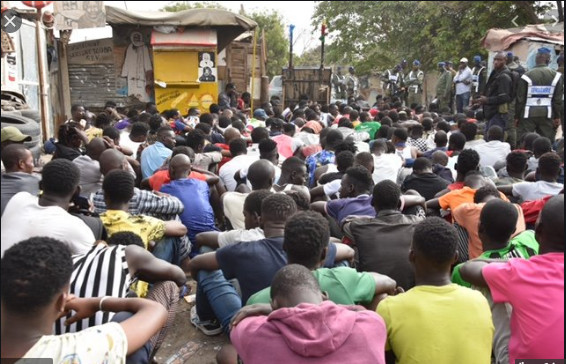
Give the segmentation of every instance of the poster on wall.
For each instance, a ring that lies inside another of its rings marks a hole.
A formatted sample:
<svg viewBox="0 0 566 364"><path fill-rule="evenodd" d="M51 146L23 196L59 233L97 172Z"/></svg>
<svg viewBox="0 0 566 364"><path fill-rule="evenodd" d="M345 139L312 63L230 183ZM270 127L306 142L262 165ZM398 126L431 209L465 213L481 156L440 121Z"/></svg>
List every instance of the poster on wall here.
<svg viewBox="0 0 566 364"><path fill-rule="evenodd" d="M198 70L198 80L201 82L217 82L217 71L215 61L215 52L198 52L199 65Z"/></svg>
<svg viewBox="0 0 566 364"><path fill-rule="evenodd" d="M106 23L106 17L104 3L103 1L54 1L55 23L55 29L60 30L79 29L105 27Z"/></svg>

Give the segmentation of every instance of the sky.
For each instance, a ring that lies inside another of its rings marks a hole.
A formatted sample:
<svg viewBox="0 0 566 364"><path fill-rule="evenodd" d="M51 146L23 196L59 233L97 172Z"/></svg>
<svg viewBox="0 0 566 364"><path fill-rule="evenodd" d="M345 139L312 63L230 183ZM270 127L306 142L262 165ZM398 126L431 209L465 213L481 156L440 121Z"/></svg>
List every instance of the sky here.
<svg viewBox="0 0 566 364"><path fill-rule="evenodd" d="M314 12L315 5L315 1L288 1L284 2L276 1L265 1L261 2L251 1L215 1L233 12L239 12L242 5L246 12L269 10L276 10L282 15L286 28L285 34L288 38L288 25L291 24L295 25L294 36L294 54L300 54L306 49L312 48L316 47L318 40L318 30L314 31L311 25L311 17ZM176 2L158 1L150 1L146 2L132 1L105 1L106 5L132 10L147 11L156 11L167 5ZM111 37L111 29L106 29L93 33L92 30L74 31L71 40L72 43L91 39L106 38Z"/></svg>

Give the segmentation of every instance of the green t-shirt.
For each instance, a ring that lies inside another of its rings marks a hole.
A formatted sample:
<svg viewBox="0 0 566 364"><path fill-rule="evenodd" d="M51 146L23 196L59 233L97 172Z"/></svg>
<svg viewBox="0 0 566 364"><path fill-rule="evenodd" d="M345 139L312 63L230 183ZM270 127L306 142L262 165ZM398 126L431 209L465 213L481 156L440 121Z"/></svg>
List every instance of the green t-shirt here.
<svg viewBox="0 0 566 364"><path fill-rule="evenodd" d="M379 130L381 127L381 123L373 121L368 121L370 122L365 122L355 127L356 132L357 131L363 131L367 132L372 140L375 139L375 135Z"/></svg>
<svg viewBox="0 0 566 364"><path fill-rule="evenodd" d="M495 259L508 260L512 258L520 258L527 259L534 255L538 255L539 249L539 245L535 238L534 230L526 230L513 238L505 248L498 250L494 250L486 251L479 256L478 259ZM452 282L465 287L471 287L470 283L462 279L460 273L460 269L463 263L455 267L452 274Z"/></svg>
<svg viewBox="0 0 566 364"><path fill-rule="evenodd" d="M371 274L364 272L358 272L354 269L346 267L339 267L335 268L320 268L312 272L318 281L322 291L327 293L331 301L337 304L349 305L356 304L365 304L369 303L373 300L375 293L375 280ZM261 303L270 303L270 286L252 295L248 300L246 305Z"/></svg>

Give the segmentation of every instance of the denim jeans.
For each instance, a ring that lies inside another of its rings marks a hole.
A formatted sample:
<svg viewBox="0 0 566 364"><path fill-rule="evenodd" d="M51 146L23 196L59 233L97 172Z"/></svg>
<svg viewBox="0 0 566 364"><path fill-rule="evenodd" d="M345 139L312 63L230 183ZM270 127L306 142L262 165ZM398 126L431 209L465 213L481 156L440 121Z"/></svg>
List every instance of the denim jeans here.
<svg viewBox="0 0 566 364"><path fill-rule="evenodd" d="M143 364L150 363L150 357L153 349L151 345L150 341L148 341L139 349L126 357L126 364ZM119 323L124 321L132 317L133 313L122 311L124 312L119 312L115 314L111 320L111 322L115 322Z"/></svg>
<svg viewBox="0 0 566 364"><path fill-rule="evenodd" d="M470 91L459 95L456 95L456 103L457 113L463 113L463 109L469 105L471 95Z"/></svg>
<svg viewBox="0 0 566 364"><path fill-rule="evenodd" d="M229 336L230 330L230 322L233 317L242 307L242 300L232 285L223 275L221 270L210 271L200 270L197 279L198 282L196 296L196 303L197 313L201 321L208 321L216 318L222 326L224 332Z"/></svg>
<svg viewBox="0 0 566 364"><path fill-rule="evenodd" d="M505 132L508 121L508 114L503 114L497 113L489 119L485 127L484 139L487 141L487 137L489 129L493 126L497 126L501 127L504 132Z"/></svg>
<svg viewBox="0 0 566 364"><path fill-rule="evenodd" d="M154 256L175 265L179 265L180 263L178 248L177 244L174 237L165 237L155 245L152 252Z"/></svg>

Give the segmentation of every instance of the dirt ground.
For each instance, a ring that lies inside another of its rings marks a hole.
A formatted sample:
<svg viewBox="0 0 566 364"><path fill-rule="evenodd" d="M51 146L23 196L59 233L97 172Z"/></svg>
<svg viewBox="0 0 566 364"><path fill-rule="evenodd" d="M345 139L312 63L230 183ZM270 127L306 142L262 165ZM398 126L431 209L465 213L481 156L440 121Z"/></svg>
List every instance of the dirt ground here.
<svg viewBox="0 0 566 364"><path fill-rule="evenodd" d="M216 355L223 345L229 343L228 338L223 334L211 337L205 335L195 328L190 322L190 310L194 304L194 295L196 291L195 281L191 281L191 293L189 300L191 303L184 299L180 299L175 321L160 349L159 349L154 357L154 362L161 364L179 364L183 363L198 364L216 364Z"/></svg>

